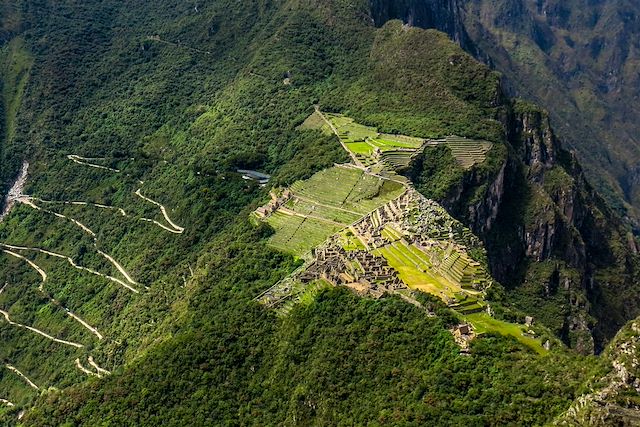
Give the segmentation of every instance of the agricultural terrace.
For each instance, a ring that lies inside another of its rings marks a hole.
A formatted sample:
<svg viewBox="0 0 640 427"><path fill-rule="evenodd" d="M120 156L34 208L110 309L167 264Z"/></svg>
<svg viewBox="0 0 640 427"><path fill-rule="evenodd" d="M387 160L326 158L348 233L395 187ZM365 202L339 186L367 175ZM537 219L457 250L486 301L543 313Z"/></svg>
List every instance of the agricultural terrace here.
<svg viewBox="0 0 640 427"><path fill-rule="evenodd" d="M393 170L408 165L413 155L425 146L446 144L462 167L467 168L484 161L492 144L454 136L439 140L429 140L398 135L380 134L376 128L355 123L353 119L339 114L322 113L318 108L302 125L300 129L318 129L328 134L334 133L351 156L354 164L335 166L317 173L307 180L294 183L289 189L271 191L271 201L254 212L255 216L271 225L275 232L269 239L270 246L305 259L305 264L290 276L258 296L257 300L285 315L297 304L311 301L319 290L327 286L346 286L360 294L378 298L386 294L398 294L413 304L420 305L412 296L412 291L422 291L438 297L457 313L461 320L472 324L476 334L495 332L511 336L540 353L545 353L541 343L523 326L493 319L487 312L487 303L483 301L484 291L493 283L479 260L472 258L470 250L477 256L483 252L481 243L468 229L449 215L444 208L415 191L409 182L401 181Z"/></svg>
<svg viewBox="0 0 640 427"><path fill-rule="evenodd" d="M458 163L462 168L468 169L477 164L479 164L485 161L488 152L492 147L491 142L469 139L456 136L450 136L439 140L429 140L426 144L426 146L446 145L451 150L452 154Z"/></svg>
<svg viewBox="0 0 640 427"><path fill-rule="evenodd" d="M270 204L258 210L264 212L263 218L276 231L269 241L270 245L282 251L301 256L320 244L333 234L358 220L363 216L402 194L404 187L399 183L366 173L363 169L345 166L336 166L317 173L307 180L294 183L284 197L280 195L280 200L272 200Z"/></svg>
<svg viewBox="0 0 640 427"><path fill-rule="evenodd" d="M338 114L315 111L300 127L304 129L321 129L324 133L334 132L344 146L362 166L371 167L378 164L382 164L392 170L397 170L408 166L413 156L427 146L446 145L462 168L468 169L475 165L485 161L487 153L493 147L490 142L465 138L453 135L442 139L430 140L408 136L379 133L377 128L356 123L352 118Z"/></svg>
<svg viewBox="0 0 640 427"><path fill-rule="evenodd" d="M414 153L422 147L425 141L424 139L401 135L383 134L379 133L377 128L358 124L353 119L338 114L322 113L331 124L340 140L349 151L365 166L371 166L382 160L394 168L407 165ZM317 112L313 114L321 114Z"/></svg>
<svg viewBox="0 0 640 427"><path fill-rule="evenodd" d="M387 261L399 274L401 279L412 289L420 290L437 296L446 301L454 299L456 294L463 291L462 284L446 278L437 272L426 252L420 250L417 246L406 241L401 233L387 224L382 231L382 235L388 243L384 246L372 252L376 255L383 256Z"/></svg>

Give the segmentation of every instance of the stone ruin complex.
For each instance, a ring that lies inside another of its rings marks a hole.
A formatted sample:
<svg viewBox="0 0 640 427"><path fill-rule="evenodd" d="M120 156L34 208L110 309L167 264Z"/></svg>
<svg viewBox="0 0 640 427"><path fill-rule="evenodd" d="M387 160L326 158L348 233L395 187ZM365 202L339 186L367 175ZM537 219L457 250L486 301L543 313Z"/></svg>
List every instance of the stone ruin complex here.
<svg viewBox="0 0 640 427"><path fill-rule="evenodd" d="M386 259L376 256L365 250L346 251L337 241L335 237L330 240L328 244L315 250L315 260L298 278L302 283L307 283L322 279L334 285L343 285L353 289L360 294L365 294L375 298L379 298L386 293L393 293L399 290L408 289L407 285L399 278L396 271L388 265Z"/></svg>
<svg viewBox="0 0 640 427"><path fill-rule="evenodd" d="M290 189L286 189L279 195L273 191L270 192L271 200L265 205L258 208L254 211L255 213L260 219L265 218L277 211L280 207L284 205L290 200L293 195Z"/></svg>
<svg viewBox="0 0 640 427"><path fill-rule="evenodd" d="M462 288L476 293L485 290L491 283L481 264L467 256L465 243L473 247L480 246L478 239L436 203L429 200L414 190L408 189L402 195L370 213L351 225L347 231L362 243L363 249L346 250L340 242L339 235L334 235L321 246L313 250L307 262L289 277L260 296L259 300L269 306L277 305L298 293L311 284L322 280L335 286L346 286L360 294L378 298L387 293L391 294L409 290L408 286L401 280L396 270L390 266L384 257L375 255L371 251L399 242L406 245L413 245L425 254L429 261L429 266L415 264L423 271L431 269L452 282L459 283ZM286 189L281 195L271 192L272 200L264 209L274 211L290 199L292 193ZM445 302L453 307L467 305L449 298ZM393 229L394 239L382 232ZM483 306L475 311L482 311Z"/></svg>

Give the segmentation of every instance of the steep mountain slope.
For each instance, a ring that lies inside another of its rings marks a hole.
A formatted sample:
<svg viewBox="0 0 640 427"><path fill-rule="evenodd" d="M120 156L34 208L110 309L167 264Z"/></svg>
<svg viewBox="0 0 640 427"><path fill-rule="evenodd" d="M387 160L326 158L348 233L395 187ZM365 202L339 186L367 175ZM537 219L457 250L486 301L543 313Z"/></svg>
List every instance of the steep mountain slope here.
<svg viewBox="0 0 640 427"><path fill-rule="evenodd" d="M587 175L601 189L610 189L605 194L610 202L615 201L614 194L631 205L631 216L637 218L637 165L640 154L637 124L640 118L640 111L635 107L640 93L640 78L637 72L640 50L638 43L640 6L634 1L578 1L506 2L498 6L474 2L468 9L468 17L478 23L469 25L469 33L479 48L491 57L496 67L504 73L514 93L540 103L550 111L557 130L569 146L575 149L585 164ZM602 170L608 171L603 177Z"/></svg>
<svg viewBox="0 0 640 427"><path fill-rule="evenodd" d="M536 132L549 132L537 109L514 105L502 95L498 76L463 52L442 33L408 28L397 21L375 28L367 1L219 1L204 5L164 2L19 2L20 30L6 33L8 44L21 37L34 61L16 118L14 142L5 144L5 155L19 170L22 159L30 160L26 194L0 226L0 241L22 258L3 252L0 274L7 285L0 294L0 305L15 323L0 321L2 359L34 382L38 391L6 365L0 372L0 397L14 404L1 407L2 422L15 424L21 411L23 425L111 425L302 424L524 424L548 422L568 408L588 376L603 375L599 359L577 355L548 333L552 352L542 357L510 337L489 334L472 341L470 355L461 355L448 329L458 322L453 312L424 296L437 318L397 298L362 299L343 289L329 289L280 320L253 299L301 265L299 261L266 245L274 230L249 223L249 214L268 198L267 189L243 179L236 169L255 169L272 174L270 185L289 185L346 159L338 140L319 131L298 129L317 104L323 109L344 113L385 132L437 138L453 134L489 140L494 144L484 163L464 172L450 163L451 153L444 149L433 175L425 172L430 156L415 165L416 183L426 194L435 187L449 208L486 237L496 273L508 277L501 251L492 230L514 230L505 223L505 189L517 189L518 180L532 178L526 189L552 174L554 158L563 158L552 142L542 143ZM516 285L504 291L497 284L492 298L504 319L523 320L529 305ZM611 234L620 233L616 217L592 197L585 201L584 222L600 219ZM577 191L589 191L574 167L564 166L578 183ZM69 314L65 307L103 334L103 340ZM84 347L79 348L48 339L32 329ZM632 293L631 281L618 284L616 290ZM535 207L539 204L524 191L517 193ZM548 252L573 245L548 245ZM617 300L602 308L618 310Z"/></svg>
<svg viewBox="0 0 640 427"><path fill-rule="evenodd" d="M395 2L371 0L374 16L380 26L389 19L398 18L417 26L445 31L467 50L504 74L507 92L537 102L549 111L555 128L569 147L576 150L585 167L585 172L611 205L623 213L627 212L633 221L637 224L637 164L639 157L637 134L638 112L636 105L640 86L637 73L639 20L640 10L636 2L603 0L541 1L528 0L506 1L451 1L410 0Z"/></svg>
<svg viewBox="0 0 640 427"><path fill-rule="evenodd" d="M638 315L636 242L623 222L611 211L586 181L584 175L592 177L597 169L582 170L573 154L562 151L549 122L557 119L559 109L550 104L551 116L521 101L502 118L511 148L507 161L495 167L492 173L483 172L457 176L451 173L438 174L432 163L418 164L412 173L413 179L424 179L426 194L440 200L484 238L489 247L493 272L502 283L519 291L509 295L522 308L544 321L569 343L586 351L597 349L630 319ZM478 31L479 18L496 25L510 25L511 31L525 31L513 23L529 12L527 6L516 2L503 7L495 4L448 2L408 1L398 3L372 2L373 13L379 24L392 17L400 17L417 25L432 26L446 31L477 56L495 62L496 69L503 70L496 52L505 55L506 49L490 50L505 40L506 36L491 43L484 41L487 35ZM504 72L508 85L523 85L534 89L548 87L549 82L567 81L566 76L553 81L547 74L532 73L541 83L530 82L525 71L511 67ZM589 139L598 149L585 146L587 138L574 144L574 135L566 135L570 145L583 144L587 156L595 156L607 148L596 139ZM543 24L533 19L524 21L531 37L551 34L540 29ZM537 67L550 65L554 61L528 57ZM555 102L570 101L572 94L548 96ZM561 7L566 13L579 7L574 4ZM548 10L548 23L557 12L554 8ZM520 66L517 58L506 62L512 67ZM570 115L574 121L585 116L574 112ZM576 122L572 129L590 129ZM546 105L545 98L533 97ZM634 156L627 153L623 157L631 160ZM618 28L609 22L606 27ZM490 13L495 22L487 18Z"/></svg>
<svg viewBox="0 0 640 427"><path fill-rule="evenodd" d="M593 426L628 425L637 425L640 421L638 394L640 388L638 355L640 336L640 326L637 319L632 321L621 330L611 344L604 356L610 365L610 370L605 376L592 379L588 385L588 392L579 397L568 410L554 421L553 425L570 426L588 425Z"/></svg>

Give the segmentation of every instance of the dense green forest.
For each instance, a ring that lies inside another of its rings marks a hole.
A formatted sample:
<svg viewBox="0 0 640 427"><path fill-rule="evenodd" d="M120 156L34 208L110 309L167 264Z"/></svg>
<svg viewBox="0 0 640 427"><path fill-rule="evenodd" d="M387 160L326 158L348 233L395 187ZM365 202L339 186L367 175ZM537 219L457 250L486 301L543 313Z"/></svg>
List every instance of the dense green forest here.
<svg viewBox="0 0 640 427"><path fill-rule="evenodd" d="M21 202L0 225L0 243L26 249L6 248L0 255L0 307L15 323L32 327L81 346L63 344L0 320L0 397L16 404L0 407L0 423L40 426L149 425L538 425L550 422L611 369L606 359L575 353L569 331L563 336L563 318L548 307L568 302L570 291L546 300L536 320L565 341L550 337L552 351L542 357L511 338L488 334L473 341L470 355L462 355L449 330L457 321L452 311L424 295L439 315L435 318L397 298L363 299L343 289L329 289L281 319L253 299L299 266L300 261L266 247L271 228L250 223L248 214L268 198L268 189L242 178L237 169L254 169L271 174L273 185L288 185L347 158L336 139L319 132L297 128L318 105L387 131L432 138L455 134L494 142L488 161L465 173L454 165L447 149L426 150L407 173L426 196L444 200L460 194L450 205L461 220L465 207L479 205L506 161L516 162L508 124L520 111L502 95L498 75L475 61L439 31L409 28L394 20L376 29L366 1L275 1L149 2L20 0L0 2L2 107L1 176L5 188L14 179L23 160L30 162L26 191L40 211ZM521 321L539 297L537 285L548 279L541 272L539 281L526 288L496 286L491 296L500 317ZM87 374L76 366L87 367L93 358L111 375ZM103 338L67 315L65 307L96 328ZM25 372L40 390L29 386L5 365ZM45 280L25 261L5 251L16 252L48 273ZM512 229L505 226L505 234L483 236L493 246ZM632 309L616 320L623 323L638 314ZM614 326L602 336L603 346L615 333Z"/></svg>

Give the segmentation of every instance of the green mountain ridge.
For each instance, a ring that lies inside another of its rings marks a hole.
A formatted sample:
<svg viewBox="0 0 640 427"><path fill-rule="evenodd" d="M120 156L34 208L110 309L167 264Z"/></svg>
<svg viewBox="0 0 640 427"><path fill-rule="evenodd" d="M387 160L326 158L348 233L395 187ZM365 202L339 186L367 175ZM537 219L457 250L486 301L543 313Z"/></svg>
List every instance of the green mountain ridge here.
<svg viewBox="0 0 640 427"><path fill-rule="evenodd" d="M439 2L427 0L406 0L393 2L372 0L372 13L378 26L395 18L422 28L435 28L445 32L476 57L502 73L506 91L511 95L534 101L548 110L555 128L566 145L576 151L590 180L611 205L637 227L637 206L636 196L638 148L637 143L637 110L632 107L637 102L639 82L636 70L638 58L638 5L633 1L589 0L558 1L554 0L477 1L469 2L454 0Z"/></svg>
<svg viewBox="0 0 640 427"><path fill-rule="evenodd" d="M593 353L594 341L604 347L624 323L639 314L633 303L636 256L630 249L625 226L586 183L574 158L558 148L545 116L536 107L504 98L497 74L472 59L440 32L405 27L397 20L376 29L368 2L218 1L203 4L91 1L81 3L24 0L3 4L1 63L11 63L10 44L33 59L10 136L2 139L2 182L9 187L25 158L31 163L23 196L0 226L1 247L25 258L2 253L0 306L15 324L0 320L0 396L15 406L0 403L0 422L9 425L461 425L544 425L560 418L578 397L593 392L589 377L608 378L612 360L576 352ZM464 169L447 146L427 147L403 172L425 196L434 198L485 241L491 273L505 283L487 295L500 319L522 323L530 313L553 345L549 354L539 355L512 338L489 332L471 342L469 355L462 355L449 330L459 320L439 299L418 292L416 297L435 317L395 296L362 299L346 289L322 289L281 318L253 300L298 268L299 260L268 245L275 231L248 218L268 197L268 190L235 171L249 169L271 174L270 186L286 187L349 159L336 138L319 130L298 129L318 104L321 110L343 114L382 133L438 139L453 135L491 142L485 161ZM581 261L611 248L616 252L595 266ZM82 349L53 341L33 329L57 339L80 344ZM38 387L38 391L7 365L14 367ZM70 316L65 308L84 320L85 325ZM45 281L33 264L47 273ZM510 209L509 202L527 209Z"/></svg>

